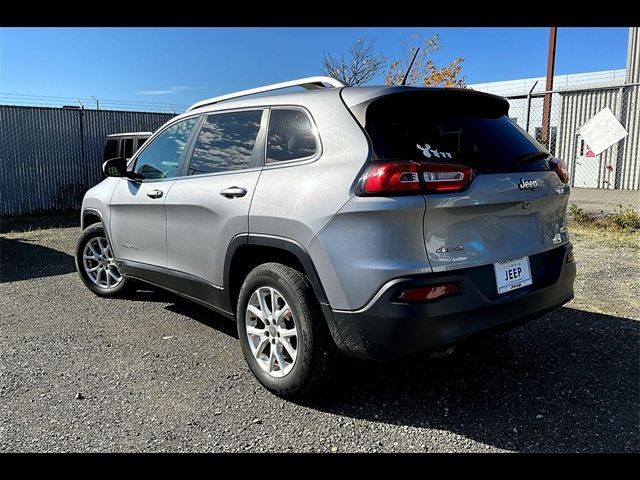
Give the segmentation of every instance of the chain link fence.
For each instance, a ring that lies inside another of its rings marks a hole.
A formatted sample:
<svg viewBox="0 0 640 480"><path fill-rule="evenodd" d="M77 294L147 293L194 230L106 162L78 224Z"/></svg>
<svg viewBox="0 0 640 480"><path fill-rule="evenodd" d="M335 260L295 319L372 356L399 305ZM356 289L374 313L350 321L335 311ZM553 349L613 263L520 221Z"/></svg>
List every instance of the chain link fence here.
<svg viewBox="0 0 640 480"><path fill-rule="evenodd" d="M640 209L640 83L589 88L563 88L548 92L534 92L535 84L528 94L504 95L510 102L509 117L541 143L555 156L564 160L570 173L572 192L570 201L588 210L611 212L622 206ZM605 107L609 108L628 132L628 136L599 155L595 155L578 133L579 128Z"/></svg>

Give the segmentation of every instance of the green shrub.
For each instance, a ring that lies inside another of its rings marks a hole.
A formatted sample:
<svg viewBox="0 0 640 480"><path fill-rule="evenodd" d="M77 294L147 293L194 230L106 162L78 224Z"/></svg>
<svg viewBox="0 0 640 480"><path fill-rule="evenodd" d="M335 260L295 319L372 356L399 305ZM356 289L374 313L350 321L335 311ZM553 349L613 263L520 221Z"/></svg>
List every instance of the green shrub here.
<svg viewBox="0 0 640 480"><path fill-rule="evenodd" d="M613 213L607 214L601 211L599 214L587 212L582 208L575 204L570 204L568 208L568 213L572 222L579 225L587 226L604 229L612 229L625 230L632 233L636 232L640 232L640 212L632 207L624 208L620 204L618 210Z"/></svg>
<svg viewBox="0 0 640 480"><path fill-rule="evenodd" d="M625 229L631 231L636 231L640 230L640 211L634 209L630 207L625 209L620 205L619 210L613 213L609 216L609 220L615 225L622 229Z"/></svg>
<svg viewBox="0 0 640 480"><path fill-rule="evenodd" d="M587 212L576 204L573 203L568 206L568 212L572 220L581 225L585 225L593 223L594 217Z"/></svg>

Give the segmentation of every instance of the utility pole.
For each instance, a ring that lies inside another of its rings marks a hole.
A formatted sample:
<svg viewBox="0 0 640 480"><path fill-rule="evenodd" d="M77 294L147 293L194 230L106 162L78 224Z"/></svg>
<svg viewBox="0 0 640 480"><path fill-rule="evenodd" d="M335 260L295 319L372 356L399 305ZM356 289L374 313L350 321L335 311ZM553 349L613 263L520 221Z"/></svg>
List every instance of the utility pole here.
<svg viewBox="0 0 640 480"><path fill-rule="evenodd" d="M553 88L553 81L555 62L557 27L550 27L549 37L548 61L547 65L546 84L545 91L550 92ZM552 98L552 93L546 93L544 97L543 108L543 112L542 129L540 142L548 148L551 149L549 139Z"/></svg>

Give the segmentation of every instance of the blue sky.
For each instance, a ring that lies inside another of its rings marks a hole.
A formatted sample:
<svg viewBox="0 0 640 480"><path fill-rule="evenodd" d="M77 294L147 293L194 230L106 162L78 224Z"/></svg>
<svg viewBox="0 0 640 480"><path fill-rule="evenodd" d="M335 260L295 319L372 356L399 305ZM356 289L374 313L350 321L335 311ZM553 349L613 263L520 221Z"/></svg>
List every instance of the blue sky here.
<svg viewBox="0 0 640 480"><path fill-rule="evenodd" d="M399 56L403 40L407 42L412 33L430 34L439 33L444 48L433 57L441 64L458 55L465 58L462 71L469 84L545 75L548 35L548 28L456 28L409 27L401 28L0 28L0 94L13 94L87 98L93 96L105 101L110 100L168 103L183 106L204 98L232 91L299 77L319 74L323 51L338 53L344 50L359 36L375 37L377 48L388 57ZM556 75L625 68L628 28L559 28L556 61ZM381 78L371 83L383 83Z"/></svg>

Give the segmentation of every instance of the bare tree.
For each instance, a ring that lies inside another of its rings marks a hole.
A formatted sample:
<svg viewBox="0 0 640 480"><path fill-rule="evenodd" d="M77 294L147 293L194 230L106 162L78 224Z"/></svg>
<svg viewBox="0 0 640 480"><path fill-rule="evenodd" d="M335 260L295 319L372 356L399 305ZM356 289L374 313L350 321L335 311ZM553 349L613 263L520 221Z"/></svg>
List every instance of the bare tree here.
<svg viewBox="0 0 640 480"><path fill-rule="evenodd" d="M335 57L326 52L324 52L322 69L325 74L341 80L351 86L357 86L368 82L381 70L386 61L383 55L376 53L374 49L375 45L375 40L371 38L358 38L350 47L346 59L344 54Z"/></svg>
<svg viewBox="0 0 640 480"><path fill-rule="evenodd" d="M434 52L441 48L439 35L435 34L431 38L426 36L413 66L407 76L406 85L416 85L425 86L432 85L450 87L465 87L465 76L459 76L464 59L460 56L456 57L446 66L441 68L436 66L430 56ZM385 80L386 85L397 85L401 84L409 64L419 45L420 34L415 34L411 36L415 44L407 49L404 45L405 55L405 60L398 59L391 62Z"/></svg>

